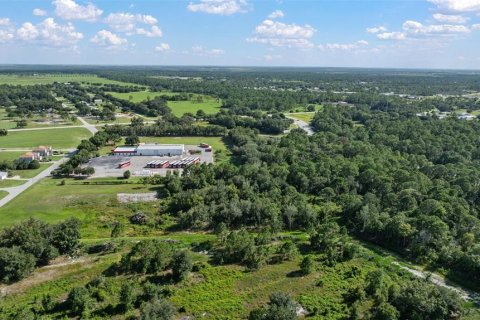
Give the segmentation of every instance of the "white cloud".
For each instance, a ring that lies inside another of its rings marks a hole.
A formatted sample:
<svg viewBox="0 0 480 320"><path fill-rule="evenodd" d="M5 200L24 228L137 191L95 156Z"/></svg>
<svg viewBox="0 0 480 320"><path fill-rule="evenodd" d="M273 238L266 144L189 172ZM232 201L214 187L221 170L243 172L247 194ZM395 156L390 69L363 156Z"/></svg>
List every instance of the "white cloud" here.
<svg viewBox="0 0 480 320"><path fill-rule="evenodd" d="M103 21L108 24L110 28L117 32L125 33L128 35L144 35L148 37L161 37L162 33L161 29L156 25L158 23L157 19L150 15L135 14L127 13L111 13ZM147 27L138 27L139 23L140 25L144 25Z"/></svg>
<svg viewBox="0 0 480 320"><path fill-rule="evenodd" d="M460 24L466 23L469 19L470 18L459 15L446 15L439 13L435 13L434 15L433 13L433 18L438 21L443 23L447 23Z"/></svg>
<svg viewBox="0 0 480 320"><path fill-rule="evenodd" d="M480 12L480 0L427 0L434 4L441 10L448 12L460 13L475 12Z"/></svg>
<svg viewBox="0 0 480 320"><path fill-rule="evenodd" d="M260 25L256 27L254 37L247 38L248 43L249 42L264 44L280 47L299 48L309 48L313 47L311 39L316 31L312 26L308 25L301 26L294 24L288 24L268 19L263 21Z"/></svg>
<svg viewBox="0 0 480 320"><path fill-rule="evenodd" d="M41 44L46 46L65 47L74 47L79 40L83 39L83 34L76 31L74 26L70 23L63 25L56 23L53 18L48 18L43 21L35 25L29 22L25 22L16 32L18 39L28 42Z"/></svg>
<svg viewBox="0 0 480 320"><path fill-rule="evenodd" d="M379 33L377 34L377 38L381 40L404 40L406 39L406 35L404 33L400 32L382 32L384 33Z"/></svg>
<svg viewBox="0 0 480 320"><path fill-rule="evenodd" d="M472 26L472 30L480 30L480 24L475 24L473 25Z"/></svg>
<svg viewBox="0 0 480 320"><path fill-rule="evenodd" d="M0 18L0 43L6 42L12 40L14 37L15 30L9 18Z"/></svg>
<svg viewBox="0 0 480 320"><path fill-rule="evenodd" d="M109 31L105 30L101 30L95 34L93 38L90 39L91 42L97 44L106 48L111 49L119 48L128 43L127 39L122 38L115 34Z"/></svg>
<svg viewBox="0 0 480 320"><path fill-rule="evenodd" d="M378 26L374 27L368 28L365 30L369 33L375 34L387 32L387 28L383 26Z"/></svg>
<svg viewBox="0 0 480 320"><path fill-rule="evenodd" d="M469 33L470 29L463 25L451 25L447 24L437 25L424 25L419 22L410 20L403 23L403 29L408 35L415 36L422 36L443 35L456 34Z"/></svg>
<svg viewBox="0 0 480 320"><path fill-rule="evenodd" d="M263 58L265 61L270 61L282 59L282 56L280 55L264 55Z"/></svg>
<svg viewBox="0 0 480 320"><path fill-rule="evenodd" d="M212 57L220 56L225 54L225 51L222 49L207 49L202 46L195 46L193 47L192 48L192 53L196 55L203 56L214 56Z"/></svg>
<svg viewBox="0 0 480 320"><path fill-rule="evenodd" d="M200 0L200 2L194 3L190 3L187 7L188 10L192 12L201 12L210 14L225 15L231 15L237 13L242 13L247 11L248 1L246 0Z"/></svg>
<svg viewBox="0 0 480 320"><path fill-rule="evenodd" d="M275 11L271 13L268 17L270 19L282 18L286 15L282 12L284 11L279 10L275 10Z"/></svg>
<svg viewBox="0 0 480 320"><path fill-rule="evenodd" d="M47 14L48 13L44 10L38 8L34 8L32 13L34 14L32 15L39 16L46 16Z"/></svg>
<svg viewBox="0 0 480 320"><path fill-rule="evenodd" d="M160 45L155 47L155 51L160 52L167 52L171 50L171 48L169 44L167 43L161 43Z"/></svg>
<svg viewBox="0 0 480 320"><path fill-rule="evenodd" d="M82 20L91 22L97 20L102 15L103 11L94 5L90 3L84 6L78 4L72 0L54 0L53 3L55 6L55 14L61 18L65 20Z"/></svg>
<svg viewBox="0 0 480 320"><path fill-rule="evenodd" d="M357 51L361 49L364 49L369 44L366 40L361 40L354 43L346 44L332 43L328 43L324 45L320 45L318 46L320 50L325 51Z"/></svg>

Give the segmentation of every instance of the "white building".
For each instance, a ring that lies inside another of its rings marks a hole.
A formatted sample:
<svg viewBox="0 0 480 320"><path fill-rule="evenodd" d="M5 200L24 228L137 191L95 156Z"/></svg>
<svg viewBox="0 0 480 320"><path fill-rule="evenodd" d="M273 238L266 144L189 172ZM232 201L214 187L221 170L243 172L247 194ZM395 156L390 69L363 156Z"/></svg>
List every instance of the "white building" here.
<svg viewBox="0 0 480 320"><path fill-rule="evenodd" d="M136 150L136 154L140 156L181 156L185 151L184 145L162 144L140 144Z"/></svg>
<svg viewBox="0 0 480 320"><path fill-rule="evenodd" d="M185 152L185 148L183 144L176 145L172 144L141 144L135 148L134 146L128 147L118 147L111 151L114 155L129 156L182 156Z"/></svg>
<svg viewBox="0 0 480 320"><path fill-rule="evenodd" d="M8 173L6 172L0 172L0 180L4 180L8 177Z"/></svg>

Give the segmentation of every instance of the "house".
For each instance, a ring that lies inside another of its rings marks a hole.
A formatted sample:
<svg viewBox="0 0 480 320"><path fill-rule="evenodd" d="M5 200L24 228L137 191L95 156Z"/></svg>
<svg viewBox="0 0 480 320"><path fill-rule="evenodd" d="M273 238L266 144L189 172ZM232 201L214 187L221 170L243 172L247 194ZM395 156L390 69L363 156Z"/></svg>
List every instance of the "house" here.
<svg viewBox="0 0 480 320"><path fill-rule="evenodd" d="M94 103L95 105L99 105L102 104L103 100L102 102L102 99L94 99Z"/></svg>
<svg viewBox="0 0 480 320"><path fill-rule="evenodd" d="M20 162L24 162L29 163L35 160L36 160L35 154L32 152L28 152L19 157L17 161Z"/></svg>
<svg viewBox="0 0 480 320"><path fill-rule="evenodd" d="M5 180L8 176L8 172L0 172L0 180Z"/></svg>
<svg viewBox="0 0 480 320"><path fill-rule="evenodd" d="M36 148L35 148L32 150L35 155L36 153L36 155L38 159L36 160L41 160L44 158L49 157L53 155L53 150L51 146L40 146Z"/></svg>

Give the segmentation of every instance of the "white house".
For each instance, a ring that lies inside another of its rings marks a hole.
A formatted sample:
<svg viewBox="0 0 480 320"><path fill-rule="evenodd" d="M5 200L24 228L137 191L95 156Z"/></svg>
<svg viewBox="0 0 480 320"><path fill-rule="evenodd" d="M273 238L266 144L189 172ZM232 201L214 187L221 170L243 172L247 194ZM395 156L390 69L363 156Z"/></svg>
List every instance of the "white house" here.
<svg viewBox="0 0 480 320"><path fill-rule="evenodd" d="M5 180L8 176L8 172L0 172L0 180Z"/></svg>

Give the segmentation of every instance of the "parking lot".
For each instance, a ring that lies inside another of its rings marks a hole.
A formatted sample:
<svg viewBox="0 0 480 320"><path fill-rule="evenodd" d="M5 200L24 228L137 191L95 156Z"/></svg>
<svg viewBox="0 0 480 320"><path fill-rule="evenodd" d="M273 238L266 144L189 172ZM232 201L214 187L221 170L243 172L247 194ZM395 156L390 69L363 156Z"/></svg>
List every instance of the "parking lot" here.
<svg viewBox="0 0 480 320"><path fill-rule="evenodd" d="M178 171L181 173L184 169L173 169L169 168L163 169L159 169L147 168L147 164L152 161L161 160L165 160L171 162L193 156L200 158L200 163L213 163L213 152L205 152L205 149L191 145L185 145L185 154L181 156L162 157L158 156L134 156L130 157L120 156L105 156L91 159L86 165L95 168L95 174L91 176L94 178L111 177L122 177L125 170L130 170L132 176L166 175L167 171ZM119 168L119 163L130 161L131 165L124 168ZM202 153L195 154L191 154L190 151L199 151Z"/></svg>

